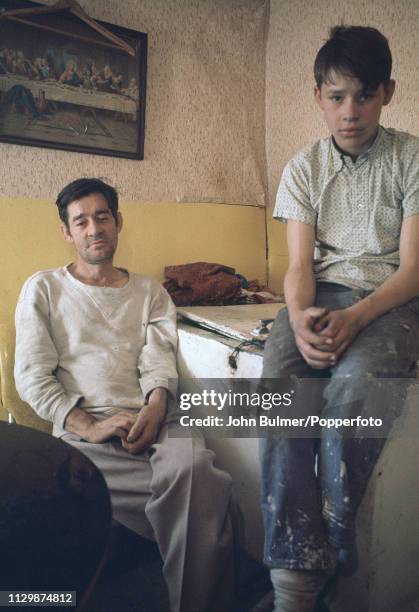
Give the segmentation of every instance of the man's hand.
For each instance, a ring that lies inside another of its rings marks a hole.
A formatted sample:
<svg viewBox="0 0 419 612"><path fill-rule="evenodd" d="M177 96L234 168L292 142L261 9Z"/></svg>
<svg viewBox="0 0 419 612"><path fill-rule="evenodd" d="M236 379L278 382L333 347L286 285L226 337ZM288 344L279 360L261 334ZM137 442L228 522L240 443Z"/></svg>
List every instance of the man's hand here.
<svg viewBox="0 0 419 612"><path fill-rule="evenodd" d="M334 341L327 335L318 333L315 328L319 321L325 320L329 312L327 309L318 307L309 307L308 309L296 311L290 319L292 328L294 332L296 344L301 354L308 365L315 369L326 369L335 364L335 355L333 351L330 347Z"/></svg>
<svg viewBox="0 0 419 612"><path fill-rule="evenodd" d="M115 436L123 440L127 438L129 432L136 420L137 415L129 412L122 412L102 420L97 419L86 411L75 406L68 414L65 421L65 429L70 432L78 435L87 442L96 443L101 443L106 441Z"/></svg>
<svg viewBox="0 0 419 612"><path fill-rule="evenodd" d="M362 329L362 326L358 314L351 308L330 311L318 319L314 325L313 330L321 336L329 339L329 349L334 353L336 362Z"/></svg>
<svg viewBox="0 0 419 612"><path fill-rule="evenodd" d="M132 427L136 423L137 416L126 412L122 412L102 420L93 419L87 426L82 436L87 442L96 443L101 443L106 441L113 437L119 437L123 441L126 439Z"/></svg>
<svg viewBox="0 0 419 612"><path fill-rule="evenodd" d="M122 445L130 454L136 454L144 451L150 447L156 440L162 423L166 416L167 410L167 393L166 389L160 388L156 388L149 394L148 403L141 410L126 439L122 439Z"/></svg>

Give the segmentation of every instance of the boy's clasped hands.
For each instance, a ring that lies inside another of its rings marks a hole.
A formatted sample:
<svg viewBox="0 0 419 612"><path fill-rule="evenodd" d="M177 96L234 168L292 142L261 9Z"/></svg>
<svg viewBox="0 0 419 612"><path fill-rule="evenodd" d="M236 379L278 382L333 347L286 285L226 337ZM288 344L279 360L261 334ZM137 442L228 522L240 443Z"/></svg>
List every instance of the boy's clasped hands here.
<svg viewBox="0 0 419 612"><path fill-rule="evenodd" d="M358 313L354 311L353 307L335 310L329 310L325 308L312 306L304 310L298 311L291 320L291 325L295 336L297 347L305 360L313 369L326 369L334 366L347 348L355 338L362 328L361 322Z"/></svg>

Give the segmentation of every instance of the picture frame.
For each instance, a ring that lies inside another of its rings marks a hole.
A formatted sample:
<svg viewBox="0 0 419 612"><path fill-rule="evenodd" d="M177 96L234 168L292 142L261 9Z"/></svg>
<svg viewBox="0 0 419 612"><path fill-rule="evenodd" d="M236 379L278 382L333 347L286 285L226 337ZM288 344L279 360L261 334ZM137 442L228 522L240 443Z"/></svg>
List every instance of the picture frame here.
<svg viewBox="0 0 419 612"><path fill-rule="evenodd" d="M27 0L0 0L0 142L135 159L144 159L147 52L147 34L126 28L91 19L74 0L63 0L48 6Z"/></svg>

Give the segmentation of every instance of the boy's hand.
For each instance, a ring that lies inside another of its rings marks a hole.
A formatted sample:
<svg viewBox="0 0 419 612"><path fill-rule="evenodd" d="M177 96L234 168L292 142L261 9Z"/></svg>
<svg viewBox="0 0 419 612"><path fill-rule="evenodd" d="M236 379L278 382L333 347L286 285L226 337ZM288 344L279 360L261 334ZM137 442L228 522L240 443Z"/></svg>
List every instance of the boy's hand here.
<svg viewBox="0 0 419 612"><path fill-rule="evenodd" d="M318 369L327 369L336 363L336 357L331 347L334 341L327 335L321 334L315 329L317 323L323 320L326 321L326 318L329 313L328 309L317 307L310 307L306 309L294 312L290 317L292 329L293 329L297 346L304 359L311 368Z"/></svg>
<svg viewBox="0 0 419 612"><path fill-rule="evenodd" d="M329 345L334 354L337 361L362 329L359 316L350 308L331 311L319 318L314 325L313 330L321 336L326 337L331 341Z"/></svg>
<svg viewBox="0 0 419 612"><path fill-rule="evenodd" d="M141 410L126 439L122 441L122 446L131 454L136 454L147 450L156 440L162 423L166 416L167 410L167 393L166 389L160 388L156 388L149 395L148 403Z"/></svg>

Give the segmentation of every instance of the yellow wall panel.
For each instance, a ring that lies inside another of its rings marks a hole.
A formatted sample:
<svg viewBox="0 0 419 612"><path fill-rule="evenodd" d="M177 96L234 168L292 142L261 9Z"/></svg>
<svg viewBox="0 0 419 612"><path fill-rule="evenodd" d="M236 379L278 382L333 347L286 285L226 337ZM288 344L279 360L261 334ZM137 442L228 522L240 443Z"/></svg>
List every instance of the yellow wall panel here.
<svg viewBox="0 0 419 612"><path fill-rule="evenodd" d="M268 260L269 270L269 284L271 288L279 292L283 291L283 281L288 264L287 244L286 233L286 224L272 218L270 209L268 211L267 232L269 248Z"/></svg>
<svg viewBox="0 0 419 612"><path fill-rule="evenodd" d="M265 281L265 210L258 207L228 205L161 203L137 203L131 202L120 205L125 222L120 237L116 263L129 269L162 280L164 266L202 260L226 264L247 277ZM26 199L0 198L0 239L1 249L0 272L0 322L11 320L19 291L25 279L38 270L58 267L73 260L72 246L66 243L61 236L56 208L51 202Z"/></svg>

